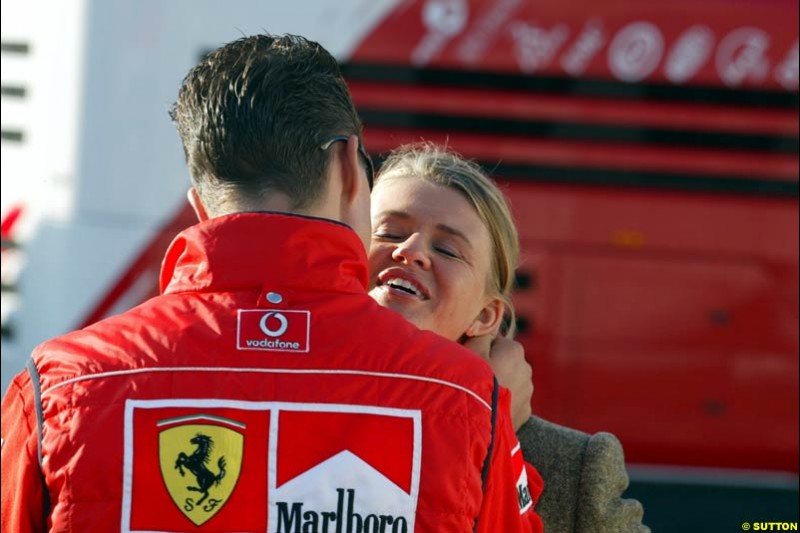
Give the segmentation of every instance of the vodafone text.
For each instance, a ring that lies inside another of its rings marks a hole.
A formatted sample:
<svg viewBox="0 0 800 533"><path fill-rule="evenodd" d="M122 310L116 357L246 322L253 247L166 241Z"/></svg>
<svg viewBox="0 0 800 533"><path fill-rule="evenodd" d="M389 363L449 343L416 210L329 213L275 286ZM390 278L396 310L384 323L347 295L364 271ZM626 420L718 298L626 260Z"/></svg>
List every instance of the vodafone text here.
<svg viewBox="0 0 800 533"><path fill-rule="evenodd" d="M253 348L289 349L297 350L300 349L300 343L296 342L286 342L279 340L271 340L266 338L259 340L246 340L246 346Z"/></svg>
<svg viewBox="0 0 800 533"><path fill-rule="evenodd" d="M370 514L362 516L354 511L355 489L347 489L347 507L345 511L345 489L337 487L338 499L336 511L324 511L308 509L304 510L302 502L277 502L278 529L276 533L300 533L311 531L322 533L408 533L408 525L406 519L400 516Z"/></svg>

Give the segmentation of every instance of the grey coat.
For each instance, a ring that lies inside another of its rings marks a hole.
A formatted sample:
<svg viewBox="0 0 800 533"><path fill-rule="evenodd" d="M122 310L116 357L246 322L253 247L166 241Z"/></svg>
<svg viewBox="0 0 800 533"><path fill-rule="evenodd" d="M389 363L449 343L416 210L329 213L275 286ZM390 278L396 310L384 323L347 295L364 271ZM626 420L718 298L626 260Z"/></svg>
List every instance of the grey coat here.
<svg viewBox="0 0 800 533"><path fill-rule="evenodd" d="M534 416L517 433L525 459L537 469L544 481L544 490L535 508L543 520L545 533L649 533L650 529L642 524L643 507L637 500L620 498L629 483L621 444L615 436L603 432L591 435L546 421Z"/></svg>

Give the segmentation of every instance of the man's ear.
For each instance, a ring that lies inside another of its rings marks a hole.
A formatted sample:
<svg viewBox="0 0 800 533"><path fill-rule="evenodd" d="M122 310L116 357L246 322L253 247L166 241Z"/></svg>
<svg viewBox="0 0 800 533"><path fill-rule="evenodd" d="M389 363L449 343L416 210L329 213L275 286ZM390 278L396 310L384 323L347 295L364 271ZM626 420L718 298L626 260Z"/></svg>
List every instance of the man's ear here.
<svg viewBox="0 0 800 533"><path fill-rule="evenodd" d="M191 187L187 193L187 198L195 213L199 221L202 222L207 220L210 218L202 201L199 194L195 188Z"/></svg>
<svg viewBox="0 0 800 533"><path fill-rule="evenodd" d="M478 315L467 329L465 333L465 337L476 337L489 334L494 335L498 333L503 318L505 307L503 301L499 298L492 298L481 310Z"/></svg>
<svg viewBox="0 0 800 533"><path fill-rule="evenodd" d="M361 177L361 171L358 148L359 144L359 140L357 135L351 135L348 139L343 151L339 153L339 160L342 183L342 190L343 196L342 201L351 204L357 199L362 187L368 187L367 181Z"/></svg>
<svg viewBox="0 0 800 533"><path fill-rule="evenodd" d="M340 147L335 159L337 167L330 175L338 181L329 183L330 190L335 190L339 198L338 213L338 220L352 228L360 238L366 250L369 250L371 236L370 213L370 194L369 185L360 161L358 136L352 134L348 139L347 143Z"/></svg>

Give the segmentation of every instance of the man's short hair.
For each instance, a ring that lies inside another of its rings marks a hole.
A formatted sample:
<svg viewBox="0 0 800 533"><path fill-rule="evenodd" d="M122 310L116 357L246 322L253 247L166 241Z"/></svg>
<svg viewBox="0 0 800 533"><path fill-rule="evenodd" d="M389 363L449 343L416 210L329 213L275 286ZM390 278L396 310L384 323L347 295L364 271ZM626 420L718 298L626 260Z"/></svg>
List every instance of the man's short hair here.
<svg viewBox="0 0 800 533"><path fill-rule="evenodd" d="M255 205L274 190L288 195L295 209L311 206L327 190L326 173L329 153L319 148L324 142L336 136L357 134L361 139L362 126L337 62L320 44L295 35L277 36L267 34L241 38L208 54L186 75L170 114L180 134L193 184L211 211L232 196L242 205Z"/></svg>

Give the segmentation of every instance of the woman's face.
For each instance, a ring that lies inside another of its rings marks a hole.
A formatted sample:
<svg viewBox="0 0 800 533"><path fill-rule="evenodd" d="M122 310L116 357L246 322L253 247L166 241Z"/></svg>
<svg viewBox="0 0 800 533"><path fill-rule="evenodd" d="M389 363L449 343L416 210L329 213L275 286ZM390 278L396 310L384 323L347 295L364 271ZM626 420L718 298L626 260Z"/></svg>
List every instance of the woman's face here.
<svg viewBox="0 0 800 533"><path fill-rule="evenodd" d="M419 328L432 331L452 340L494 332L502 316L502 303L487 294L492 254L492 247L489 232L468 200L454 190L411 177L389 177L379 183L372 195L372 236L369 261L371 275L370 294L379 304L397 311Z"/></svg>

